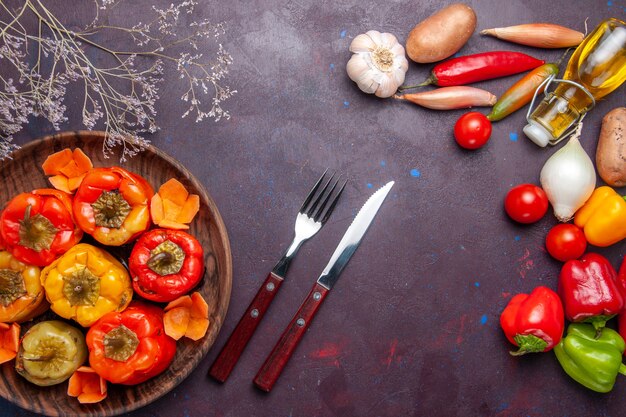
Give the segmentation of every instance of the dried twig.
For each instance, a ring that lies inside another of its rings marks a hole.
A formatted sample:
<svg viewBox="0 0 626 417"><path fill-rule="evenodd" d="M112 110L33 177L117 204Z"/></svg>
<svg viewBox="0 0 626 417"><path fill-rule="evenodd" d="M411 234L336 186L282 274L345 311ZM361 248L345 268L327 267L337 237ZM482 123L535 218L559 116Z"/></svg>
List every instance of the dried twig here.
<svg viewBox="0 0 626 417"><path fill-rule="evenodd" d="M81 31L72 31L46 7L43 0L25 0L22 5L13 10L0 0L0 64L4 67L0 78L0 159L7 157L17 147L12 142L14 134L20 131L30 115L45 117L57 131L67 119L65 99L67 84L82 83L82 122L87 129L93 129L102 119L108 134L102 150L107 157L114 147L121 146L122 161L142 150L149 141L142 135L157 131L155 103L159 98L158 91L166 66L173 66L188 86L180 98L190 105L181 117L194 114L196 123L208 118L218 121L231 115L220 105L237 92L222 84L233 59L219 41L225 30L223 24L213 24L206 20L192 22L182 26L181 14L193 15L196 0L187 0L165 9L151 8L155 18L147 23L139 22L131 28L101 24L101 14L119 5L122 0L95 0L95 19ZM134 42L136 50L120 51L96 41L95 35L104 31L127 34ZM91 48L114 58L111 66L97 65L89 58ZM211 59L206 59L198 50L202 43L211 40L215 41L217 49ZM28 30L24 19L35 17L37 24L36 34ZM201 97L209 95L209 103L202 103ZM195 53L183 50L185 46L191 47Z"/></svg>

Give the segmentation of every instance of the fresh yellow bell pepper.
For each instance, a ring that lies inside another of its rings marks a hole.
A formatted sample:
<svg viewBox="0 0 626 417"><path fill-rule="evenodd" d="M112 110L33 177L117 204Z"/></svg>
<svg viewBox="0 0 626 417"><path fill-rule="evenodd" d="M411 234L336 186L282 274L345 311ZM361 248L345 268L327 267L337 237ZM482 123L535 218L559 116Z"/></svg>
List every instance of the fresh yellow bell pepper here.
<svg viewBox="0 0 626 417"><path fill-rule="evenodd" d="M81 243L73 247L62 256L44 269L41 274L41 281L52 310L61 317L74 320L84 327L89 327L101 317L106 314L113 311L119 312L125 309L132 299L132 287L129 273L119 261L106 251L88 244Z"/></svg>
<svg viewBox="0 0 626 417"><path fill-rule="evenodd" d="M574 223L579 227L583 228L586 239L590 244L601 247L609 246L626 238L626 200L613 189L607 186L601 186L594 190L594 191L583 207L576 212L574 219Z"/></svg>
<svg viewBox="0 0 626 417"><path fill-rule="evenodd" d="M25 264L19 261L7 251L0 251L0 322L7 323L16 322L20 323L31 319L44 312L48 309L48 304L45 300L43 287L40 282L40 267Z"/></svg>

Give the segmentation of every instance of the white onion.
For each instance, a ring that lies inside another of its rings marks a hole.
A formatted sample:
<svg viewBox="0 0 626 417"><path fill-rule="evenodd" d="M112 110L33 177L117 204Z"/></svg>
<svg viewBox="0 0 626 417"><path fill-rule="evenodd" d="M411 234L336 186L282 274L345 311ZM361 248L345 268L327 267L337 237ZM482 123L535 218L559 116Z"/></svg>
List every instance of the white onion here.
<svg viewBox="0 0 626 417"><path fill-rule="evenodd" d="M540 173L540 182L554 210L554 214L560 222L566 222L570 220L578 209L583 206L594 190L596 182L596 176L594 166L592 161L579 142L578 138L582 122L577 131L567 143L547 160Z"/></svg>

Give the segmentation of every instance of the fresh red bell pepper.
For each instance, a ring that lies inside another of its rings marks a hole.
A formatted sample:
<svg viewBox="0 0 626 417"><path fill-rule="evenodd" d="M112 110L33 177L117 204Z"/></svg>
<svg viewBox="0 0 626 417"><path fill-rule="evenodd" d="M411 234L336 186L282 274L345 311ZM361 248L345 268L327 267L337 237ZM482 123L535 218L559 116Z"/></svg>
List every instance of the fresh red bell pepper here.
<svg viewBox="0 0 626 417"><path fill-rule="evenodd" d="M516 351L509 352L515 356L535 352L545 352L551 350L561 339L564 329L564 314L562 305L558 295L552 290L543 286L535 288L530 294L517 294L510 301L500 316L500 324L508 340L520 348Z"/></svg>
<svg viewBox="0 0 626 417"><path fill-rule="evenodd" d="M624 305L624 299L617 278L617 273L607 258L597 253L587 253L577 260L569 260L563 266L560 273L558 283L558 292L564 304L566 319L575 322L590 322L599 333L608 320L619 313Z"/></svg>
<svg viewBox="0 0 626 417"><path fill-rule="evenodd" d="M625 256L618 272L617 279L618 284L623 297L625 302L624 308L622 310L619 314L617 320L618 327L618 331L621 336L626 339L626 256Z"/></svg>
<svg viewBox="0 0 626 417"><path fill-rule="evenodd" d="M170 302L187 293L200 282L204 269L204 258L202 246L193 236L180 230L155 229L143 234L137 241L134 246L129 259L129 267L135 292L144 298L158 302Z"/></svg>
<svg viewBox="0 0 626 417"><path fill-rule="evenodd" d="M8 202L0 217L0 230L1 240L8 251L21 262L32 265L45 266L60 256L81 240L83 233L74 223L71 198L69 194L53 189L40 189L27 193L21 193Z"/></svg>

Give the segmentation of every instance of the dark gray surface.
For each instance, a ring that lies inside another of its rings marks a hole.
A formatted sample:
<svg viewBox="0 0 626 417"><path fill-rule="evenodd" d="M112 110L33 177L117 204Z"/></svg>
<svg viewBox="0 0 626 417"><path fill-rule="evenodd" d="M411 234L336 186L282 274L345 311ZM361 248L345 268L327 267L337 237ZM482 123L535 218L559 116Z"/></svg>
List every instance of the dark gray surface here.
<svg viewBox="0 0 626 417"><path fill-rule="evenodd" d="M523 136L524 110L495 125L490 143L480 151L466 152L453 142L452 127L463 111L437 112L362 94L344 73L352 37L371 29L394 33L403 44L410 28L442 6L440 1L241 1L201 1L197 15L227 22L226 46L235 60L228 82L240 92L225 105L233 112L230 122L196 124L178 116L185 110L173 85L164 88L159 106L160 131L149 139L188 167L204 184L217 203L229 231L234 262L233 292L228 316L216 344L195 372L173 392L132 415L143 416L557 416L616 416L624 414L626 381L620 380L610 395L595 394L570 380L551 353L512 358L497 321L510 296L544 284L555 289L560 263L549 258L542 244L548 229L557 222L551 214L535 225L519 226L508 220L501 206L509 187L524 182L538 183L539 171L554 149L540 149ZM290 241L296 211L308 188L326 167L346 173L351 178L340 204L324 229L301 250L278 297L226 385L220 385L206 378L207 370L266 275ZM344 274L327 299L271 394L262 394L251 385L253 377L319 273L357 210L373 190L392 179L395 187ZM477 11L478 28L460 54L506 49L525 52L547 61L556 61L563 52L522 47L477 35L480 29L530 22L555 22L583 31L586 17L590 30L606 17L626 18L625 0L517 1L476 0L467 2ZM624 86L600 103L586 118L581 143L594 156L601 119L610 109L625 104ZM22 143L51 132L46 124L36 120L19 136ZM518 76L476 84L499 96ZM411 64L406 82L425 79L431 66ZM601 251L619 268L624 251L623 242ZM1 415L30 415L0 400ZM133 24L135 6L128 5L128 23ZM81 128L76 116L64 128Z"/></svg>

